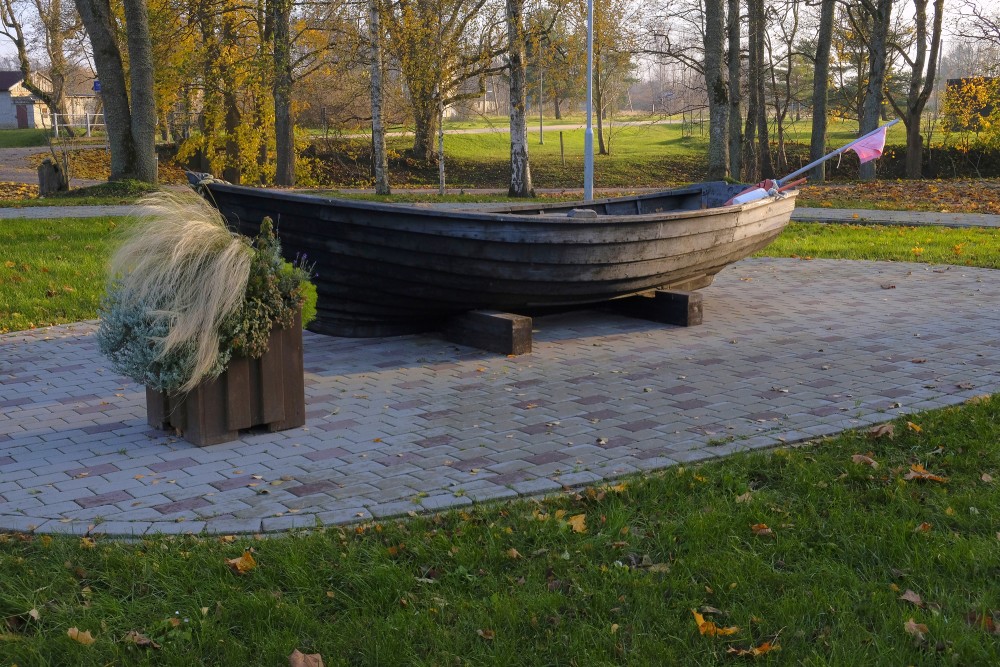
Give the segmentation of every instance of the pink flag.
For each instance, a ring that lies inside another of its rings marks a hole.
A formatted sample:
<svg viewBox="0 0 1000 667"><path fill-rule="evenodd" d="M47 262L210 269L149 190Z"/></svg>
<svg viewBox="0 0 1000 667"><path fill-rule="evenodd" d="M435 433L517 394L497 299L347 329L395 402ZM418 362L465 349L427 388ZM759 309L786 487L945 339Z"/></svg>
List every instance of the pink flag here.
<svg viewBox="0 0 1000 667"><path fill-rule="evenodd" d="M849 150L853 150L858 156L862 165L881 156L885 143L887 126L883 126L876 132L850 145Z"/></svg>

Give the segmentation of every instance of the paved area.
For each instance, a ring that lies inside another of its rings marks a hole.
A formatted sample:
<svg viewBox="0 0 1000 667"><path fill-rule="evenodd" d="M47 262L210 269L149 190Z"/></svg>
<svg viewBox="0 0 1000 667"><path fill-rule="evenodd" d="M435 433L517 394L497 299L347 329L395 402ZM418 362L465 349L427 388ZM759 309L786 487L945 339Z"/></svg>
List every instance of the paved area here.
<svg viewBox="0 0 1000 667"><path fill-rule="evenodd" d="M983 227L996 228L1000 227L1000 215L964 213L945 213L914 211L900 211L857 209L836 209L799 207L795 209L791 217L792 221L890 225L964 227Z"/></svg>
<svg viewBox="0 0 1000 667"><path fill-rule="evenodd" d="M275 434L248 434L240 441L201 449L146 426L143 388L110 372L95 348L93 321L0 337L0 529L116 534L271 531L460 506L478 501L555 491L562 487L814 437L887 420L893 416L961 402L974 395L1000 391L1000 283L994 270L909 264L824 260L752 259L727 268L705 292L705 325L686 329L588 311L537 318L534 353L512 359L450 344L432 335L350 340L306 334L307 427Z"/></svg>

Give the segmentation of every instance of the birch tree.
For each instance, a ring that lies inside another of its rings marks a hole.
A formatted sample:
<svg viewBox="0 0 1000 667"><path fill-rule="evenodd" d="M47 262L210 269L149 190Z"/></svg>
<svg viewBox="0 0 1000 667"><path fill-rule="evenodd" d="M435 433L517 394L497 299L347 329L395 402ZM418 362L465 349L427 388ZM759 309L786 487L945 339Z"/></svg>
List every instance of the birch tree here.
<svg viewBox="0 0 1000 667"><path fill-rule="evenodd" d="M385 137L383 102L383 77L382 32L379 9L376 0L368 0L370 64L370 91L371 99L373 168L376 194L388 196L391 192L389 181L388 160Z"/></svg>
<svg viewBox="0 0 1000 667"><path fill-rule="evenodd" d="M525 45L526 37L524 15L524 0L506 0L506 21L507 27L510 94L510 152L511 178L508 194L512 197L530 197L534 195L530 170L527 138L525 72Z"/></svg>

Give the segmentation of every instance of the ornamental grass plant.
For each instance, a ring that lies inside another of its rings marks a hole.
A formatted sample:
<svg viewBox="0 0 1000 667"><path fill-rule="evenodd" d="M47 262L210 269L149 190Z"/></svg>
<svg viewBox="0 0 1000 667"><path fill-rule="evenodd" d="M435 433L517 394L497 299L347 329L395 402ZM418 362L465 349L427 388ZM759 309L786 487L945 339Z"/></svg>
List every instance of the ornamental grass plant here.
<svg viewBox="0 0 1000 667"><path fill-rule="evenodd" d="M144 215L124 233L123 241L111 258L108 288L100 310L99 346L116 371L162 393L181 394L191 391L199 382L220 376L235 353L257 359L265 353L271 328L291 326L308 290L308 269L300 262L289 264L281 258L280 245L269 219L263 220L259 236L253 240L230 231L220 213L198 195L158 192L139 201Z"/></svg>

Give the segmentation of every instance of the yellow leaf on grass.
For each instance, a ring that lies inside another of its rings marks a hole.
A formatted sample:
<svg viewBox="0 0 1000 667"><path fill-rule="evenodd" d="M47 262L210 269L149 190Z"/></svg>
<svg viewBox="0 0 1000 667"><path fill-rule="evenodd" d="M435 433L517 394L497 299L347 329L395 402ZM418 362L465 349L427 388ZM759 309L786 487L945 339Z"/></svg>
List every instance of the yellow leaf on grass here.
<svg viewBox="0 0 1000 667"><path fill-rule="evenodd" d="M586 520L586 514L579 514L570 517L567 522L572 528L574 532L581 533L587 533Z"/></svg>
<svg viewBox="0 0 1000 667"><path fill-rule="evenodd" d="M706 621L702 615L697 611L693 609L691 610L701 635L714 636L726 636L735 634L739 631L739 627L734 626L728 627L719 627L712 621Z"/></svg>
<svg viewBox="0 0 1000 667"><path fill-rule="evenodd" d="M508 557L512 559L517 559L521 558L521 554L514 548L511 548L506 552Z"/></svg>
<svg viewBox="0 0 1000 667"><path fill-rule="evenodd" d="M96 641L89 630L81 632L75 627L67 629L67 634L70 639L87 646L91 645Z"/></svg>
<svg viewBox="0 0 1000 667"><path fill-rule="evenodd" d="M907 427L908 429L917 433L921 433L923 430L923 428L916 424L910 421L907 421Z"/></svg>
<svg viewBox="0 0 1000 667"><path fill-rule="evenodd" d="M256 568L257 564L252 555L251 550L247 549L240 558L228 559L225 562L233 572L240 575L244 575Z"/></svg>
<svg viewBox="0 0 1000 667"><path fill-rule="evenodd" d="M736 503L749 503L752 499L752 494L749 490L747 492L736 497Z"/></svg>
<svg viewBox="0 0 1000 667"><path fill-rule="evenodd" d="M80 547L87 549L93 549L96 547L96 543L94 539L90 537L85 536L80 538Z"/></svg>
<svg viewBox="0 0 1000 667"><path fill-rule="evenodd" d="M923 522L915 528L913 532L917 532L924 533L930 532L932 528L932 524L927 522Z"/></svg>
<svg viewBox="0 0 1000 667"><path fill-rule="evenodd" d="M922 464L912 464L910 467L910 471L904 477L904 479L909 480L917 479L922 480L926 480L944 483L948 481L949 478L933 474L926 470Z"/></svg>
<svg viewBox="0 0 1000 667"><path fill-rule="evenodd" d="M478 629L477 632L478 635L485 640L490 641L495 639L495 631L488 629Z"/></svg>
<svg viewBox="0 0 1000 667"><path fill-rule="evenodd" d="M922 600L921 596L915 592L909 589L907 589L898 599L909 602L914 605L921 608L925 607L925 604Z"/></svg>
<svg viewBox="0 0 1000 667"><path fill-rule="evenodd" d="M611 625L611 633L613 634L617 633L618 630L620 626L616 623Z"/></svg>
<svg viewBox="0 0 1000 667"><path fill-rule="evenodd" d="M764 537L773 537L774 535L773 530L763 523L759 523L751 526L751 530L752 530L755 536Z"/></svg>
<svg viewBox="0 0 1000 667"><path fill-rule="evenodd" d="M727 654L739 657L757 657L772 651L780 650L780 647L777 643L765 642L758 646L745 649L734 647L727 648Z"/></svg>

